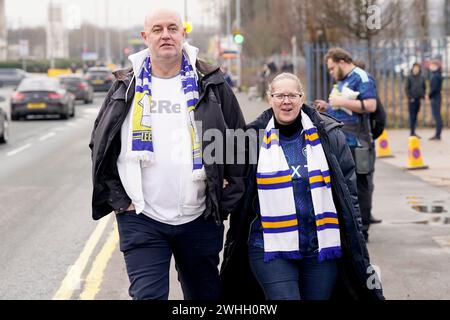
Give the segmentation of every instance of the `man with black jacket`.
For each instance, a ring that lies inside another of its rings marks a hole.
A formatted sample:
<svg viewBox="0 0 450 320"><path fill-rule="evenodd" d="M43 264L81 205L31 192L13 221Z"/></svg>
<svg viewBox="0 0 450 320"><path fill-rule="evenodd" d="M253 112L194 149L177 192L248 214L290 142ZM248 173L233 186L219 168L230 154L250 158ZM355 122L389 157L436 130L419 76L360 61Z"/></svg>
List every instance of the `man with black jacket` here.
<svg viewBox="0 0 450 320"><path fill-rule="evenodd" d="M167 299L169 292L169 265L173 254L185 299L206 300L219 298L220 284L218 271L219 257L223 242L223 221L234 209L244 193L245 166L225 163L223 153L216 152L214 161L207 161L203 154L211 142L206 139L205 132L209 130L220 133L225 146L228 141L227 129L244 129L245 122L239 105L231 89L225 82L219 69L197 59L198 50L184 42L185 33L180 16L175 12L168 10L157 10L146 16L144 31L140 33L148 48L129 57L132 63L132 69L115 72L116 80L105 99L94 125L90 147L92 151L93 171L93 217L96 221L114 210L117 220L120 238L120 248L124 255L128 274L131 283L129 293L133 299ZM242 156L233 148L235 159Z"/></svg>
<svg viewBox="0 0 450 320"><path fill-rule="evenodd" d="M438 61L433 60L430 64L430 69L431 73L430 78L430 88L429 97L431 104L432 110L432 114L436 124L436 134L428 140L441 140L442 125L441 108L441 96L442 84L443 80L442 79L442 75Z"/></svg>

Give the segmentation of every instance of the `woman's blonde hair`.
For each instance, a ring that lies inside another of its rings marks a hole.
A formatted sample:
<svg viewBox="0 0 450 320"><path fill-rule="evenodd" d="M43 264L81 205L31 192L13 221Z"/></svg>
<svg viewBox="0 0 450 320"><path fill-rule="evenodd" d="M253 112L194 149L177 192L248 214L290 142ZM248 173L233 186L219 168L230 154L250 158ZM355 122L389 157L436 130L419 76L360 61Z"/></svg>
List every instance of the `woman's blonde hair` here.
<svg viewBox="0 0 450 320"><path fill-rule="evenodd" d="M273 87L275 83L281 80L288 79L295 81L298 84L299 92L303 94L303 88L300 79L295 75L291 73L282 73L278 75L269 83L268 88L267 95L268 95L272 94L273 90Z"/></svg>

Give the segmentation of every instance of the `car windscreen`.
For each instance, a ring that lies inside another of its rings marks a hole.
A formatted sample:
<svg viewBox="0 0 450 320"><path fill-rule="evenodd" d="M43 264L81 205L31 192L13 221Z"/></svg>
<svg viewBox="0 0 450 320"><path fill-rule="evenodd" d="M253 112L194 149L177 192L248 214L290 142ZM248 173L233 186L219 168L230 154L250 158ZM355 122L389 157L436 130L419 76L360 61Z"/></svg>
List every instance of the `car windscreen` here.
<svg viewBox="0 0 450 320"><path fill-rule="evenodd" d="M72 86L74 85L78 85L81 81L81 79L77 78L61 78L60 80L61 84L66 85Z"/></svg>
<svg viewBox="0 0 450 320"><path fill-rule="evenodd" d="M20 84L17 90L18 91L55 91L59 89L59 83L57 80L53 79L41 79L35 78L37 79L24 79Z"/></svg>

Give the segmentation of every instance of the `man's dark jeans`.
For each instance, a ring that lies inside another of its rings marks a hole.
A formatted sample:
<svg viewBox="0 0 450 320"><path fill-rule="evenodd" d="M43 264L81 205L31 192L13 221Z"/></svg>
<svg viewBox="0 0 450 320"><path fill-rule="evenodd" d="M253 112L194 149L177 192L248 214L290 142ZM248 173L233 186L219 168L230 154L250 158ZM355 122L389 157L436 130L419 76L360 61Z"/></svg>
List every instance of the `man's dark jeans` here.
<svg viewBox="0 0 450 320"><path fill-rule="evenodd" d="M441 108L441 96L437 96L430 99L431 102L432 112L433 117L436 123L436 131L435 136L440 138L443 124L442 125Z"/></svg>
<svg viewBox="0 0 450 320"><path fill-rule="evenodd" d="M142 214L137 215L134 210L116 215L120 238L120 250L123 252L130 282L129 295L136 300L167 300L169 295L169 272L172 253L175 259L175 265L178 272L178 277L186 300L215 300L219 298L220 290L220 282L218 269L219 255L223 245L223 237L224 229L223 224L219 226L211 219L206 220L201 216L192 222L178 226L174 226L158 222Z"/></svg>
<svg viewBox="0 0 450 320"><path fill-rule="evenodd" d="M267 300L329 300L337 280L338 272L337 260L328 260L321 262L317 261L317 257L305 258L301 260L293 260L275 259L265 264L263 256L264 252L263 249L255 246L249 246L249 258L252 271L263 290Z"/></svg>
<svg viewBox="0 0 450 320"><path fill-rule="evenodd" d="M372 205L372 198L374 186L373 183L373 172L368 174L356 174L357 178L357 188L358 202L360 207L360 211L362 222L362 231L367 241L368 235L368 231L370 227L370 220Z"/></svg>

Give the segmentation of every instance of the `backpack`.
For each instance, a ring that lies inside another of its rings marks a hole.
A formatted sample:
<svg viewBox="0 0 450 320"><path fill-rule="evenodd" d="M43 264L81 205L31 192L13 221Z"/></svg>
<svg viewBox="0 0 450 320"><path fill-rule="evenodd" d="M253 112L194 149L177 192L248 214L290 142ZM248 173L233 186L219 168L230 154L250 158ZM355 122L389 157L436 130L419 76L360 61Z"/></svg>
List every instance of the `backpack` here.
<svg viewBox="0 0 450 320"><path fill-rule="evenodd" d="M377 96L377 102L376 111L372 113L369 114L369 121L372 134L373 140L375 140L381 135L385 128L386 124L386 113L384 108L379 98Z"/></svg>

